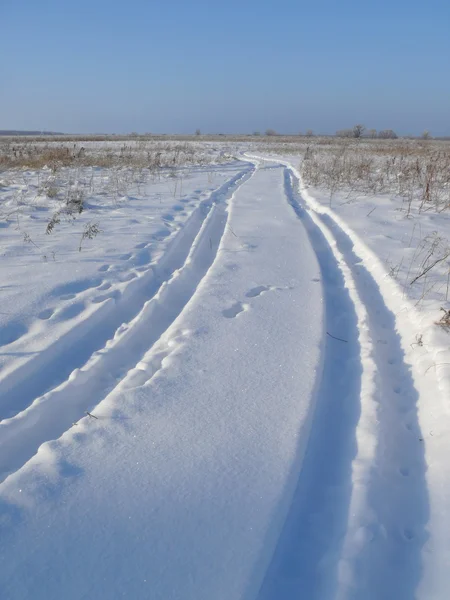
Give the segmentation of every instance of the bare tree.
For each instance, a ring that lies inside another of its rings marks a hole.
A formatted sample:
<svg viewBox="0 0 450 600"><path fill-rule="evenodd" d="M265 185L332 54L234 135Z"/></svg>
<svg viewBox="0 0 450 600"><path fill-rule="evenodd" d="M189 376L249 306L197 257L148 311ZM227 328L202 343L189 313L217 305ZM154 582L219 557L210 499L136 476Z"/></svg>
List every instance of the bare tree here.
<svg viewBox="0 0 450 600"><path fill-rule="evenodd" d="M382 130L378 133L378 137L381 139L397 139L398 137L396 133L391 129L385 129L387 130Z"/></svg>
<svg viewBox="0 0 450 600"><path fill-rule="evenodd" d="M377 130L375 129L370 129L369 131L368 129L368 134L371 139L373 139L377 138Z"/></svg>
<svg viewBox="0 0 450 600"><path fill-rule="evenodd" d="M353 137L356 138L361 138L365 130L365 126L361 124L358 124L353 127Z"/></svg>
<svg viewBox="0 0 450 600"><path fill-rule="evenodd" d="M265 135L268 136L276 136L277 134L277 132L273 129L268 129L265 131Z"/></svg>
<svg viewBox="0 0 450 600"><path fill-rule="evenodd" d="M314 135L314 134L313 130L309 129L307 131L306 129L306 134L304 134L308 137L313 137Z"/></svg>
<svg viewBox="0 0 450 600"><path fill-rule="evenodd" d="M201 135L201 131L198 127L198 129L196 129L195 134L196 136L200 136Z"/></svg>
<svg viewBox="0 0 450 600"><path fill-rule="evenodd" d="M421 137L422 137L423 140L428 140L433 138L428 130L424 130Z"/></svg>

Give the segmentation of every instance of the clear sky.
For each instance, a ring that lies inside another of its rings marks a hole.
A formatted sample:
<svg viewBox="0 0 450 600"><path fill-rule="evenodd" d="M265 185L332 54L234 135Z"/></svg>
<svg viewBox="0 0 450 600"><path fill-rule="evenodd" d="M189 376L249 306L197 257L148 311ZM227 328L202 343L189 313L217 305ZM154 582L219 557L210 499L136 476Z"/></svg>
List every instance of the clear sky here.
<svg viewBox="0 0 450 600"><path fill-rule="evenodd" d="M402 134L417 134L428 128L433 135L450 135L450 0L172 0L0 0L0 129L41 129L68 132L194 132L198 127L203 132L244 133L271 128L288 134L310 129L329 134L359 122L376 129L391 128Z"/></svg>

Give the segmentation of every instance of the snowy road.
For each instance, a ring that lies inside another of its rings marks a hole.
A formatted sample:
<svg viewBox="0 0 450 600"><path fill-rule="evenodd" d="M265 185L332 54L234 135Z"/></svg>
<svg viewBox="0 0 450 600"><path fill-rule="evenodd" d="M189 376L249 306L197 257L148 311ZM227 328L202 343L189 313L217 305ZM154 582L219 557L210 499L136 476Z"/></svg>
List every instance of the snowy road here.
<svg viewBox="0 0 450 600"><path fill-rule="evenodd" d="M214 192L187 222L159 260L118 301L113 295L81 325L82 336L49 349L0 382L11 413L0 425L1 517L0 598L11 599L151 598L159 600L390 599L412 599L423 573L422 552L427 536L428 503L423 446L417 416L417 393L391 313L374 279L355 252L350 238L329 216L309 209L299 194L296 174L288 166L255 160L255 165L243 162L240 171ZM47 387L62 360L71 367L55 387ZM91 351L80 366L81 339Z"/></svg>

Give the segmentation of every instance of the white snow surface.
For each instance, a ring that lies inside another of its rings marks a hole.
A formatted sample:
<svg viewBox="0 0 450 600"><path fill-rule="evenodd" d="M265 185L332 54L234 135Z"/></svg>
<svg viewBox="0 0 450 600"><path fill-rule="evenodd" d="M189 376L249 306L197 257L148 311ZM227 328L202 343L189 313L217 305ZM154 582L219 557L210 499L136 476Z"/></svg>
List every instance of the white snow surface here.
<svg viewBox="0 0 450 600"><path fill-rule="evenodd" d="M318 191L305 188L290 156L283 160L247 154L237 162L187 170L181 191L168 179L149 183L111 207L99 194L92 198L88 220L101 218L102 233L78 253L79 232L64 223L54 236L38 238L48 215L25 210L20 214L39 250L21 242L10 221L2 230L3 303L1 316L0 429L0 598L15 599L141 598L203 600L332 600L445 600L448 596L450 469L448 465L449 388L448 345L427 311L419 311L387 272L375 242L378 234L363 218L327 207ZM12 187L1 190L8 202Z"/></svg>

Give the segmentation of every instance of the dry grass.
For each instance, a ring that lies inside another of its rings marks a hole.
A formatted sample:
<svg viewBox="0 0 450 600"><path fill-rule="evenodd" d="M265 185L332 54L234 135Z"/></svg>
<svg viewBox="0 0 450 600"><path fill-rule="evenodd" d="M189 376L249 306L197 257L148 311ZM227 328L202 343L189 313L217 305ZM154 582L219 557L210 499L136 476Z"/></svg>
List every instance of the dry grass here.
<svg viewBox="0 0 450 600"><path fill-rule="evenodd" d="M359 194L390 194L403 199L405 209L409 215L412 208L441 211L450 208L450 143L412 140L379 141L375 140L353 141L343 140L332 145L310 144L305 150L301 168L305 182L316 187L321 187L330 191L330 200L336 191Z"/></svg>
<svg viewBox="0 0 450 600"><path fill-rule="evenodd" d="M450 328L450 310L444 308L440 308L443 313L443 314L441 318L437 323L443 327Z"/></svg>
<svg viewBox="0 0 450 600"><path fill-rule="evenodd" d="M20 138L16 139L0 139L0 171L13 168L35 170L47 167L54 171L62 167L120 167L127 166L155 170L186 165L203 164L207 161L198 143L180 142L159 142L143 140L118 142L100 143L90 140L86 142L50 141L41 142L33 139Z"/></svg>
<svg viewBox="0 0 450 600"><path fill-rule="evenodd" d="M172 141L162 142L143 140L97 142L93 141L74 142L47 140L42 142L28 138L12 139L0 138L0 178L5 190L0 195L0 221L16 221L18 230L22 231L25 221L22 216L31 214L41 205L52 210L45 232L50 235L64 223L74 223L85 210L89 209L89 198L98 193L110 198L112 206L116 206L131 194L142 196L149 182L166 182L174 197L181 194L186 167L201 166L231 160L223 147L210 147L201 143ZM91 227L83 233L80 244L98 233L95 222ZM35 244L30 237L24 233L24 241Z"/></svg>

